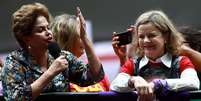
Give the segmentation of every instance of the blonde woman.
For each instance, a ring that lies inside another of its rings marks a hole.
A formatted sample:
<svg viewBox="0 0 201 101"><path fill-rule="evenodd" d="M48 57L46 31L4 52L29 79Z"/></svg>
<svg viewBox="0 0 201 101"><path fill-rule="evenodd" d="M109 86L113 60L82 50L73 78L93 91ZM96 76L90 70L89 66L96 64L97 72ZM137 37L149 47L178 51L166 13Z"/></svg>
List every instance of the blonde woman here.
<svg viewBox="0 0 201 101"><path fill-rule="evenodd" d="M56 16L54 20L51 24L51 29L53 33L53 36L55 40L59 45L61 48L70 52L76 56L77 58L82 57L80 56L84 54L84 47L83 43L85 43L81 40L80 31L80 22L77 16L73 15L65 14L60 15ZM71 83L71 87L70 87L72 92L93 92L108 91L109 89L109 82L106 76L102 81L96 84L86 87L81 87L75 84Z"/></svg>
<svg viewBox="0 0 201 101"><path fill-rule="evenodd" d="M135 39L133 43L135 51L134 52L137 58L129 59L121 68L121 72L113 82L112 81L111 88L112 90L122 92L136 90L139 96L139 99L146 101L153 100L155 94L157 99L163 100L167 98L166 96L172 92L195 90L199 89L199 85L200 83L195 70L194 66L188 58L184 56L179 56L179 49L184 41L184 39L181 34L177 31L172 23L166 15L161 11L156 10L152 10L144 13L136 20L135 29ZM113 44L118 43L117 41L113 40Z"/></svg>

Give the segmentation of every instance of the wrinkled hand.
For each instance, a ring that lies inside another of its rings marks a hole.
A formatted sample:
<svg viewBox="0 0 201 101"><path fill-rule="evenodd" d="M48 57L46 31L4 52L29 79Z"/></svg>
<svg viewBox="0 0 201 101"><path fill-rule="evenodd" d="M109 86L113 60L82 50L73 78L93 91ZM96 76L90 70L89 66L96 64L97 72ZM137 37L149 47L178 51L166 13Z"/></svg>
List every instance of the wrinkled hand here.
<svg viewBox="0 0 201 101"><path fill-rule="evenodd" d="M48 70L51 74L56 75L63 71L67 68L68 68L68 62L65 57L66 56L61 56L63 55L60 56L56 59L55 60L48 69Z"/></svg>
<svg viewBox="0 0 201 101"><path fill-rule="evenodd" d="M112 46L115 53L120 59L126 57L127 56L126 51L126 45L124 45L118 46L119 41L118 40L119 37L114 35L117 33L115 32L113 32L112 39Z"/></svg>
<svg viewBox="0 0 201 101"><path fill-rule="evenodd" d="M79 18L80 24L80 36L83 37L86 35L86 22L83 16L79 7L77 7L77 17Z"/></svg>
<svg viewBox="0 0 201 101"><path fill-rule="evenodd" d="M119 41L118 40L119 37L114 35L117 33L115 32L113 32L112 37L112 43L113 49L115 53L120 59L127 58L128 55L131 55L129 53L132 53L130 52L127 54L127 45L124 45L118 46ZM127 29L127 31L131 31L133 33L133 37L135 32L135 27L136 26L132 25ZM130 46L134 44L130 44L128 46L132 47L134 46ZM131 51L133 51L130 47L129 49Z"/></svg>
<svg viewBox="0 0 201 101"><path fill-rule="evenodd" d="M130 84L127 84L131 87L134 87L136 90L139 96L139 100L142 101L149 101L149 100L154 98L154 91L153 93L154 84L152 83L148 83L146 80L139 76L136 77L132 76L129 81L128 83Z"/></svg>
<svg viewBox="0 0 201 101"><path fill-rule="evenodd" d="M127 50L128 54L127 52L128 57L134 57L135 56L135 52L136 50L134 44L135 46L134 42L136 30L135 32L135 26L133 25L131 25L127 30L132 32L132 38L133 36L132 41L132 43L130 44L128 44Z"/></svg>

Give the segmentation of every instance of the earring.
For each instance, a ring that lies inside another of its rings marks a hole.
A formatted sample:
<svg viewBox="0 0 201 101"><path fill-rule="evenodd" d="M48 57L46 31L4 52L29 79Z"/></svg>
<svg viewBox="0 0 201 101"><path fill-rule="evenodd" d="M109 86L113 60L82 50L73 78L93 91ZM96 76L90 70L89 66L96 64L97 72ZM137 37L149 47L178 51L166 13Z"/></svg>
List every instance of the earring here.
<svg viewBox="0 0 201 101"><path fill-rule="evenodd" d="M28 49L31 49L31 46L29 44Z"/></svg>

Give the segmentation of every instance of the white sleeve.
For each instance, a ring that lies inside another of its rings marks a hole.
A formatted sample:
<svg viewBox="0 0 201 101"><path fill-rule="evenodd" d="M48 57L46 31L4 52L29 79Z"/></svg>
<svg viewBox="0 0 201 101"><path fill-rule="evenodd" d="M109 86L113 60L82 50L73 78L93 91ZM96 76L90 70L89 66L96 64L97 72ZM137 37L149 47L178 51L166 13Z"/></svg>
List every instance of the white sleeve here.
<svg viewBox="0 0 201 101"><path fill-rule="evenodd" d="M128 82L131 76L129 74L123 73L119 73L117 76L112 82L110 86L110 88L112 91L121 92L130 92L134 91L134 89L129 87L128 84Z"/></svg>
<svg viewBox="0 0 201 101"><path fill-rule="evenodd" d="M198 90L200 85L200 82L198 78L197 73L194 69L190 68L189 68L187 69L186 69L181 73L180 78L172 79L166 79L167 82L169 87L170 87L170 90L176 91L191 90Z"/></svg>

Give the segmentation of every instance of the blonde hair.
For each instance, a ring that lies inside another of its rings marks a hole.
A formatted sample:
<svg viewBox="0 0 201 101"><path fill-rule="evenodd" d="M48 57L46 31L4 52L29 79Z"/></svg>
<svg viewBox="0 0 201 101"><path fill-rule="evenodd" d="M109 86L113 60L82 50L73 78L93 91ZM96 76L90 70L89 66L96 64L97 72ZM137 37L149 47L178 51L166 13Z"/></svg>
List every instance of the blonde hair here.
<svg viewBox="0 0 201 101"><path fill-rule="evenodd" d="M179 53L179 49L182 44L184 41L184 39L181 33L178 32L173 24L167 16L166 14L161 11L157 10L154 10L146 12L139 16L139 17L136 21L136 32L134 42L134 46L136 50L135 52L136 52L135 54L141 57L142 56L144 55L143 50L144 49L140 49L138 41L138 28L140 25L149 23L153 24L156 28L160 30L164 38L166 38L165 51L170 53L174 55L178 55Z"/></svg>
<svg viewBox="0 0 201 101"><path fill-rule="evenodd" d="M32 29L35 23L38 16L44 16L49 23L51 17L47 7L44 5L40 3L33 3L31 4L27 4L20 7L17 11L13 13L12 20L12 29L14 33L14 35L18 42L22 48L26 48L26 45L24 41L22 41L22 37L25 36L31 35L32 33Z"/></svg>
<svg viewBox="0 0 201 101"><path fill-rule="evenodd" d="M77 29L79 25L79 21L78 21L76 16L73 15L63 14L62 15L56 16L54 20L50 25L50 27L53 33L53 36L55 40L60 46L62 49L70 51L72 50L72 47L75 47L74 44L80 37L80 35L77 30Z"/></svg>

